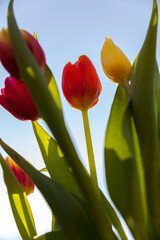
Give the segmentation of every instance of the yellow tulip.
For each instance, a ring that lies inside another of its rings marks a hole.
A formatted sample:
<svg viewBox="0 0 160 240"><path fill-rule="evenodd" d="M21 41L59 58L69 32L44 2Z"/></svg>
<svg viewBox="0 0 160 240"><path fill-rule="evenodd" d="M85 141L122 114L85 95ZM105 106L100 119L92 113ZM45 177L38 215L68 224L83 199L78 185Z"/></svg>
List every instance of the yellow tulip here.
<svg viewBox="0 0 160 240"><path fill-rule="evenodd" d="M101 61L104 73L106 74L106 76L114 82L120 84L124 84L124 81L128 80L129 82L132 67L130 62L128 59L118 46L115 45L112 40L108 37L106 39L105 37L105 42L102 48L101 55Z"/></svg>

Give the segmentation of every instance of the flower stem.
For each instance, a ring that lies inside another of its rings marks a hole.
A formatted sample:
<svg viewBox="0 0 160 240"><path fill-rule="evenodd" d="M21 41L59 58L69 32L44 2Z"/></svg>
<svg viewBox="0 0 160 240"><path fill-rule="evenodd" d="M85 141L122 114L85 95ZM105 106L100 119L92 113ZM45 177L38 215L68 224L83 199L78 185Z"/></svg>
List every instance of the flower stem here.
<svg viewBox="0 0 160 240"><path fill-rule="evenodd" d="M98 185L96 170L94 156L92 143L90 130L88 116L88 110L82 110L82 114L84 127L86 142L88 157L89 165L90 169L91 179L93 185L98 197L100 198L100 195Z"/></svg>

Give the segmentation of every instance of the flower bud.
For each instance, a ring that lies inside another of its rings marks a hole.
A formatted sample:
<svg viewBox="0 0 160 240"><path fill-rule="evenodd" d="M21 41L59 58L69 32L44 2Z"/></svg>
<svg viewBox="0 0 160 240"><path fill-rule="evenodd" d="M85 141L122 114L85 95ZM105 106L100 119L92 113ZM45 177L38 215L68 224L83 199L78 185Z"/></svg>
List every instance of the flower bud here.
<svg viewBox="0 0 160 240"><path fill-rule="evenodd" d="M65 96L67 100L71 105L73 107L80 110L86 110L94 106L97 102L102 88L101 83L98 76L95 68L90 60L87 56L84 55L79 57L78 61L73 64L70 62L66 64L63 70L62 79L62 88L64 95Z"/></svg>
<svg viewBox="0 0 160 240"><path fill-rule="evenodd" d="M21 185L23 189L27 196L33 192L34 190L34 184L28 176L10 157L7 157L5 160L8 165L17 179Z"/></svg>
<svg viewBox="0 0 160 240"><path fill-rule="evenodd" d="M19 70L14 54L11 44L9 34L8 29L2 29L0 32L0 60L7 71L13 76L18 79L20 79L20 74ZM21 30L20 31L29 49L33 55L37 63L43 72L45 71L46 64L44 52L43 51L37 40L30 34L27 31Z"/></svg>
<svg viewBox="0 0 160 240"><path fill-rule="evenodd" d="M17 80L14 77L10 76L6 78L5 83L5 88L1 89L0 101L0 105L1 105L15 117L19 119L20 120L29 120L33 121L38 119L39 115L38 111L34 103L26 86L24 83Z"/></svg>
<svg viewBox="0 0 160 240"><path fill-rule="evenodd" d="M129 81L132 67L130 62L128 59L118 46L115 45L112 40L108 37L105 40L105 42L102 48L101 55L101 61L104 73L106 74L106 76L114 82L119 84L123 84L124 79Z"/></svg>

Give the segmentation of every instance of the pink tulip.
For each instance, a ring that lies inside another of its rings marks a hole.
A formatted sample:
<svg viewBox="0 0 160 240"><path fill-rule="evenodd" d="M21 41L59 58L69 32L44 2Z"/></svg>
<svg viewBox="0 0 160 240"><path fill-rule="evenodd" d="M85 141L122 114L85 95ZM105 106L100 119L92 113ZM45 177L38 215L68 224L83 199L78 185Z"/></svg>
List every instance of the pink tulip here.
<svg viewBox="0 0 160 240"><path fill-rule="evenodd" d="M30 120L33 121L38 119L39 115L38 111L33 101L27 88L25 84L15 79L14 77L10 76L6 78L5 83L5 88L1 89L0 101L0 105L1 105L15 117L22 121L26 120Z"/></svg>
<svg viewBox="0 0 160 240"><path fill-rule="evenodd" d="M2 29L0 32L0 60L7 71L13 76L18 79L20 79L20 73L14 54L11 44L10 40L9 35L8 29ZM20 30L21 33L28 47L42 71L43 73L45 70L46 64L45 57L44 53L40 45L36 39L30 34L26 31L24 30Z"/></svg>

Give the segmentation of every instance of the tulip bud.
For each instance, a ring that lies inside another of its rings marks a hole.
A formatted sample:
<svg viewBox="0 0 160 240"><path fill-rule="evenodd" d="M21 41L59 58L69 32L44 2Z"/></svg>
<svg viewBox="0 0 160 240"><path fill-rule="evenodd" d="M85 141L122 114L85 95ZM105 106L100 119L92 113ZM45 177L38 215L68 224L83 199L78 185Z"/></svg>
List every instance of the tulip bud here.
<svg viewBox="0 0 160 240"><path fill-rule="evenodd" d="M79 57L78 61L73 64L70 62L66 64L63 70L62 79L62 88L64 95L65 96L67 100L71 105L73 107L80 110L86 110L94 106L97 102L102 88L101 83L98 76L95 68L90 60L87 56L84 55Z"/></svg>
<svg viewBox="0 0 160 240"><path fill-rule="evenodd" d="M33 121L38 119L39 115L38 111L34 103L26 86L24 83L17 80L14 77L10 76L6 78L5 83L5 88L1 89L0 101L0 105L1 105L15 117L19 119L20 120L29 120Z"/></svg>
<svg viewBox="0 0 160 240"><path fill-rule="evenodd" d="M101 61L104 73L106 74L106 76L114 82L119 84L123 84L124 80L130 80L130 76L132 67L131 64L128 59L118 46L115 45L112 40L108 37L105 40L105 42L102 48L101 55Z"/></svg>
<svg viewBox="0 0 160 240"><path fill-rule="evenodd" d="M7 157L5 160L8 165L17 179L18 181L21 185L23 189L27 196L33 192L34 190L34 184L28 176L10 157Z"/></svg>
<svg viewBox="0 0 160 240"><path fill-rule="evenodd" d="M11 44L9 34L8 29L2 29L0 32L0 60L2 63L2 64L11 75L18 79L20 79L20 74L19 70L14 54ZM46 64L44 52L43 51L37 40L30 34L27 32L23 30L20 30L21 33L29 49L33 55L37 63L43 72L45 71Z"/></svg>

